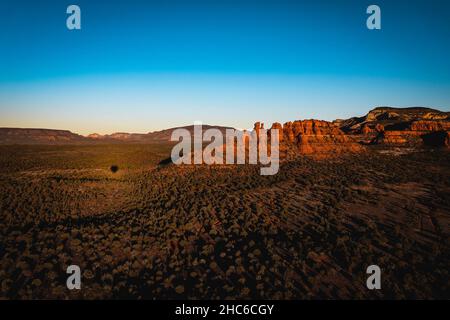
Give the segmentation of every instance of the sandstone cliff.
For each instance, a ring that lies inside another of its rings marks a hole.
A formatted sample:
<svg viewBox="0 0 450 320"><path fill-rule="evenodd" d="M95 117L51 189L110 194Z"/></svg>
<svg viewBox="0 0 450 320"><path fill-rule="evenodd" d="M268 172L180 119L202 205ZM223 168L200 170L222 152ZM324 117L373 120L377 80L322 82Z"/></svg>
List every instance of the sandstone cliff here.
<svg viewBox="0 0 450 320"><path fill-rule="evenodd" d="M449 145L450 121L428 120L420 120L418 121L413 121L402 126L389 126L378 132L377 136L371 142L375 144L400 145L416 146L420 145L431 146L439 146L448 147Z"/></svg>
<svg viewBox="0 0 450 320"><path fill-rule="evenodd" d="M285 153L292 153L310 155L332 155L350 152L358 152L363 151L364 147L359 144L351 137L344 134L340 129L330 122L319 120L298 120L293 122L287 122L282 125L279 123L274 123L270 129L279 129L280 143L280 150ZM255 127L256 131L263 128L262 124L256 122Z"/></svg>

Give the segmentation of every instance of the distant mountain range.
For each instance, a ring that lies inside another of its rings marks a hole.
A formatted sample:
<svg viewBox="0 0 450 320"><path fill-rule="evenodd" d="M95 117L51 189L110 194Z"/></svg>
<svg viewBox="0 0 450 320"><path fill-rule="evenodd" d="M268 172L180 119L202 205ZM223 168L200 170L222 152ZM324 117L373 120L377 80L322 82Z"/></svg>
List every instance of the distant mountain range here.
<svg viewBox="0 0 450 320"><path fill-rule="evenodd" d="M133 133L126 133L120 132L106 135L92 134L85 136L80 135L67 130L42 129L24 128L0 128L0 144L47 144L51 145L76 144L116 143L142 143L163 142L170 141L171 134L176 129L183 128L189 130L193 135L194 125L172 128L159 131L151 132L145 134ZM232 127L203 125L203 129L216 128L225 134L225 130Z"/></svg>
<svg viewBox="0 0 450 320"><path fill-rule="evenodd" d="M308 120L288 122L283 125L275 122L271 127L281 130L281 138L286 142L294 143L304 153L315 153L321 150L336 152L340 150L360 150L361 148L354 144L367 145L377 144L392 145L421 145L450 146L450 112L443 112L435 109L420 107L401 108L387 107L377 107L361 117L353 117L349 119L339 119L332 122L317 120ZM120 132L106 135L94 134L84 136L65 130L37 129L9 128L0 128L0 144L47 144L51 145L74 144L129 143L150 143L170 141L171 134L175 129L182 128L186 129L193 134L194 126L190 125L141 134ZM202 129L217 128L224 134L226 129L232 129L231 127L204 125ZM263 125L258 122L255 125L255 130L263 129Z"/></svg>
<svg viewBox="0 0 450 320"><path fill-rule="evenodd" d="M107 135L91 134L86 137L88 138L97 141L112 142L116 141L125 142L131 142L140 143L170 141L171 136L172 132L176 129L187 129L193 136L194 130L194 124L189 126L177 127L163 130L151 132L146 134L128 133L119 132ZM215 128L220 130L224 135L226 129L232 129L234 128L220 126L202 125L203 130L206 130L210 128Z"/></svg>

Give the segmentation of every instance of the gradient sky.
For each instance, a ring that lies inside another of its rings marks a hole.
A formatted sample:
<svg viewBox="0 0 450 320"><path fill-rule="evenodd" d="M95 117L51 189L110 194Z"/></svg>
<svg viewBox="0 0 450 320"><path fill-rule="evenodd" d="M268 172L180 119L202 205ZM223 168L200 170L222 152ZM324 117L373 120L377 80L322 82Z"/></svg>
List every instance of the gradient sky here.
<svg viewBox="0 0 450 320"><path fill-rule="evenodd" d="M247 128L258 120L268 123L310 118L330 120L365 114L371 108L381 105L404 106L428 106L450 112L450 0L392 0L388 1L342 0L289 1L211 0L207 1L177 0L154 1L116 0L95 1L71 0L39 1L1 0L0 8L0 126L66 129L79 133L145 132L192 123L197 120L207 123ZM380 5L382 13L382 31L371 31L366 28L366 7L371 4ZM69 31L66 27L66 7L74 3L81 7L82 30Z"/></svg>

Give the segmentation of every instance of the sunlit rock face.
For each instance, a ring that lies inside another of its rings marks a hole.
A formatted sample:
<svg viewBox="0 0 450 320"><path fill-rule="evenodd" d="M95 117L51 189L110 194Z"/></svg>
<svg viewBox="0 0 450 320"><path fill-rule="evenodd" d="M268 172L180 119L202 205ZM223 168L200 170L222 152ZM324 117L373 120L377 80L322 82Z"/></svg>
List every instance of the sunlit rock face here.
<svg viewBox="0 0 450 320"><path fill-rule="evenodd" d="M337 126L330 122L319 120L298 120L291 122L287 122L282 125L279 123L274 123L270 129L279 129L280 151L285 152L309 155L333 155L348 152L358 152L363 151L364 147L354 141L352 137L345 135ZM263 129L258 121L255 125L255 130Z"/></svg>
<svg viewBox="0 0 450 320"><path fill-rule="evenodd" d="M378 135L373 139L374 144L398 145L419 146L449 147L448 139L450 130L450 121L444 120L419 120L417 121L413 121L408 124L393 126L388 127L378 133Z"/></svg>
<svg viewBox="0 0 450 320"><path fill-rule="evenodd" d="M450 128L450 120L449 113L433 109L417 107L411 108L400 108L380 107L372 110L365 116L361 117L356 117L345 120L338 120L333 123L346 133L354 137L363 144L417 147L423 146L448 147L448 140Z"/></svg>

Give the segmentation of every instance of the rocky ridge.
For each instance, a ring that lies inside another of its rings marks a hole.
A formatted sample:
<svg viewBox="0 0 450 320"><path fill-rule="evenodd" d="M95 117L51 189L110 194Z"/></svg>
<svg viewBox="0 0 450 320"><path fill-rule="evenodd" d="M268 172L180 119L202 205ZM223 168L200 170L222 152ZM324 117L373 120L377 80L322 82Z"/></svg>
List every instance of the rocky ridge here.
<svg viewBox="0 0 450 320"><path fill-rule="evenodd" d="M339 154L344 153L351 152L351 153L364 151L364 146L360 145L351 137L347 135L332 123L327 121L310 119L312 120L298 120L291 122L287 122L282 125L279 123L272 124L271 129L279 129L280 149L283 152L293 151L300 154L311 155ZM257 131L264 128L262 123L256 122L254 129Z"/></svg>
<svg viewBox="0 0 450 320"><path fill-rule="evenodd" d="M449 147L450 133L450 113L428 108L415 107L407 108L378 107L370 111L366 116L334 121L334 124L347 134L356 138L360 143L370 145L403 146L415 147L420 146Z"/></svg>

